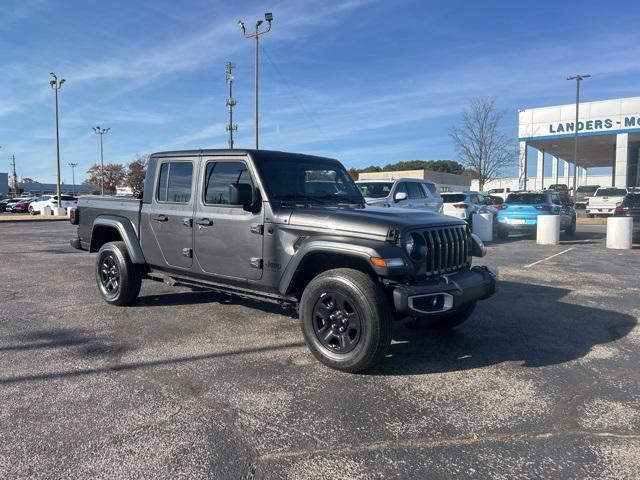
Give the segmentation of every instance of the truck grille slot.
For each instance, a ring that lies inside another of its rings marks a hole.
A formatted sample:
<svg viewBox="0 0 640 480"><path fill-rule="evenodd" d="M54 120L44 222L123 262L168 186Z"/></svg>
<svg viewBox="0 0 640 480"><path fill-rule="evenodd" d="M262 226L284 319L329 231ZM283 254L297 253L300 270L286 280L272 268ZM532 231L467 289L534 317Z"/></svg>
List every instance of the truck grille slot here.
<svg viewBox="0 0 640 480"><path fill-rule="evenodd" d="M467 226L456 226L454 227L444 227L426 230L421 233L425 239L428 249L426 260L426 276L440 274L456 271L469 266L469 255L467 241Z"/></svg>

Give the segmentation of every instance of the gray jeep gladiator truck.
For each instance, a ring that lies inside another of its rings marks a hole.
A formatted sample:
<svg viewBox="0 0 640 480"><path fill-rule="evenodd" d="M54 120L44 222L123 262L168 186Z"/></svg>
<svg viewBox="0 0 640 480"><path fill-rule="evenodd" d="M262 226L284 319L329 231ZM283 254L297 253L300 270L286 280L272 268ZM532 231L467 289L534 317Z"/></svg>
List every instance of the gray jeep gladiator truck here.
<svg viewBox="0 0 640 480"><path fill-rule="evenodd" d="M98 289L106 302L121 306L132 304L138 297L143 279L208 289L297 308L305 341L315 357L329 367L348 372L364 371L382 358L390 345L392 321L406 319L415 327L453 328L470 317L478 300L489 298L496 290L496 276L486 267L472 266L472 256L484 256L486 248L461 220L425 211L369 206L341 163L330 158L263 150L196 150L156 153L150 157L141 198L81 196L77 207L71 211L71 222L79 227L71 243L76 248L98 253L95 270Z"/></svg>

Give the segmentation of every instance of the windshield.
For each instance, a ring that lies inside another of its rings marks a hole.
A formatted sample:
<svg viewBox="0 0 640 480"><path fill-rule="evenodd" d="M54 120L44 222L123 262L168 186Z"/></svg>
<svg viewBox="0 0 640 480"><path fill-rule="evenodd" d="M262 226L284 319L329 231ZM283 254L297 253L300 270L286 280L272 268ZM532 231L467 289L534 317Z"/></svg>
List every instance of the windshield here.
<svg viewBox="0 0 640 480"><path fill-rule="evenodd" d="M505 203L512 204L540 204L547 203L547 199L546 195L542 194L530 193L523 193L521 194L513 193L509 195Z"/></svg>
<svg viewBox="0 0 640 480"><path fill-rule="evenodd" d="M441 194L442 199L444 204L445 203L456 203L465 201L467 195L463 194Z"/></svg>
<svg viewBox="0 0 640 480"><path fill-rule="evenodd" d="M576 192L581 193L593 193L600 187L594 186L581 186L577 188Z"/></svg>
<svg viewBox="0 0 640 480"><path fill-rule="evenodd" d="M338 161L316 157L277 155L269 155L262 156L256 163L269 198L276 201L311 201L317 203L364 203L364 199L354 182L345 169Z"/></svg>
<svg viewBox="0 0 640 480"><path fill-rule="evenodd" d="M627 193L625 189L617 188L603 188L601 189L600 189L596 192L596 196L623 196L627 194Z"/></svg>
<svg viewBox="0 0 640 480"><path fill-rule="evenodd" d="M625 198L623 202L623 206L632 207L640 207L640 194L628 194Z"/></svg>
<svg viewBox="0 0 640 480"><path fill-rule="evenodd" d="M377 198L383 198L388 196L393 186L393 182L359 182L356 184L364 197Z"/></svg>

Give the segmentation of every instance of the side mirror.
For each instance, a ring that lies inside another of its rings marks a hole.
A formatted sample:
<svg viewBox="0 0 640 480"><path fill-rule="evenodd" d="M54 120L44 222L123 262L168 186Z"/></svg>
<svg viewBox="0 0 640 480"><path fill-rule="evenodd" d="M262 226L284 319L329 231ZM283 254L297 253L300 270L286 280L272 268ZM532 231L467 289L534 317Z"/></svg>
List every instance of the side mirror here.
<svg viewBox="0 0 640 480"><path fill-rule="evenodd" d="M407 199L408 198L408 194L405 192L397 192L394 196L394 200L395 202L399 202Z"/></svg>
<svg viewBox="0 0 640 480"><path fill-rule="evenodd" d="M232 205L241 205L246 208L250 206L253 202L253 187L249 184L236 184L229 184L229 203Z"/></svg>

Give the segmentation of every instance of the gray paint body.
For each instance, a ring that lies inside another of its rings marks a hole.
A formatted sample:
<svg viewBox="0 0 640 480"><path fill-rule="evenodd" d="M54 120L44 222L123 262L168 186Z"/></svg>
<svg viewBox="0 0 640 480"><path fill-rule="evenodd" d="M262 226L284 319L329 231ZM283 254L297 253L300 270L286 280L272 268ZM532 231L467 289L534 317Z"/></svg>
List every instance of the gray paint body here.
<svg viewBox="0 0 640 480"><path fill-rule="evenodd" d="M308 254L322 252L366 260L368 264L370 257L403 258L407 266L394 269L372 267L379 277L410 275L413 270L412 262L401 246L404 236L418 228L464 225L462 221L426 211L366 206L357 208L332 206L292 207L283 206L278 202L270 202L255 165L265 155L283 155L279 152L247 150L207 150L157 153L150 158L143 199L108 197L81 197L78 206L79 218L78 235L82 248L97 251L92 240L97 227L115 227L124 238L133 261L147 264L150 271L177 277L212 283L274 296L286 296L297 269ZM241 161L246 164L261 198L260 208L249 211L240 206L211 206L204 203L202 195L206 162L213 161ZM156 193L158 173L162 163L168 161L189 161L193 163L192 195L187 204L173 204L158 202ZM212 221L212 225L200 225L203 218ZM390 241L390 233L397 235ZM255 259L262 259L257 266Z"/></svg>

